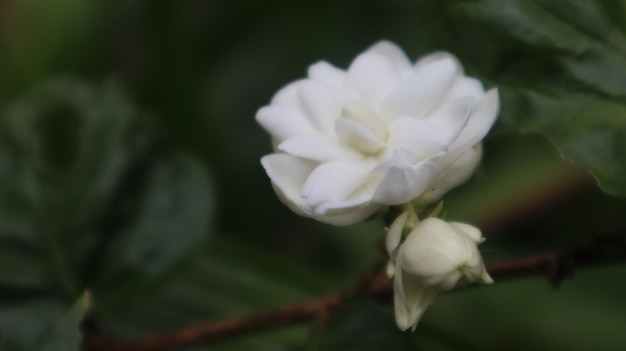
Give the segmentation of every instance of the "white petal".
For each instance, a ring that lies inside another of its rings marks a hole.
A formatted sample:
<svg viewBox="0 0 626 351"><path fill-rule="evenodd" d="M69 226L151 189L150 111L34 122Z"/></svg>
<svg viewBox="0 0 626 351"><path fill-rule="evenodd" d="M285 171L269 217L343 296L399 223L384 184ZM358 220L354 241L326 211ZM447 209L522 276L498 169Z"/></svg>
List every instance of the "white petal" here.
<svg viewBox="0 0 626 351"><path fill-rule="evenodd" d="M381 54L373 52L365 52L357 57L350 66L348 70L347 85L356 92L366 102L376 105L381 102L393 91L396 89L399 83L399 76L391 60L387 57Z"/></svg>
<svg viewBox="0 0 626 351"><path fill-rule="evenodd" d="M465 127L468 122L474 102L474 97L463 97L456 99L446 101L438 106L432 113L427 116L426 121L442 128L444 128L452 132L451 141L456 139Z"/></svg>
<svg viewBox="0 0 626 351"><path fill-rule="evenodd" d="M375 177L368 177L365 182L356 188L348 197L345 201L323 203L313 209L318 220L336 225L348 225L363 221L379 210L383 206L376 204L371 204L371 200L373 192L377 183ZM362 166L366 169L370 169L373 165L373 162L367 162L368 166Z"/></svg>
<svg viewBox="0 0 626 351"><path fill-rule="evenodd" d="M257 112L256 117L257 122L270 133L277 143L298 135L315 133L315 129L303 113L299 110L289 106L271 105L262 108Z"/></svg>
<svg viewBox="0 0 626 351"><path fill-rule="evenodd" d="M420 283L424 285L432 288L439 292L444 292L449 291L457 287L464 286L471 282L475 281L473 279L470 282L465 275L458 268L449 272L442 274L435 275L426 277L421 277L419 280Z"/></svg>
<svg viewBox="0 0 626 351"><path fill-rule="evenodd" d="M411 322L412 318L411 317L408 303L404 286L404 275L401 268L400 263L396 260L394 271L395 272L394 279L394 308L396 323L399 329L404 331L412 326Z"/></svg>
<svg viewBox="0 0 626 351"><path fill-rule="evenodd" d="M443 156L438 160L438 164L442 167L443 171L440 177L434 181L429 190L425 192L413 202L417 206L425 206L439 201L443 195L453 188L466 182L473 174L481 159L481 143L474 148L467 149L459 158L458 153Z"/></svg>
<svg viewBox="0 0 626 351"><path fill-rule="evenodd" d="M335 127L336 133L339 140L366 155L374 155L385 147L385 143L372 132L369 129L358 123L344 118L340 118L336 120Z"/></svg>
<svg viewBox="0 0 626 351"><path fill-rule="evenodd" d="M301 109L301 105L298 96L298 85L305 80L298 80L293 82L292 82L280 89L273 97L271 101L271 105L282 106L286 106L298 109Z"/></svg>
<svg viewBox="0 0 626 351"><path fill-rule="evenodd" d="M449 58L443 58L428 63L416 69L388 98L384 104L385 110L392 116L410 115L414 117L421 118L425 116L442 101L455 79L459 74L460 69L457 63L453 60Z"/></svg>
<svg viewBox="0 0 626 351"><path fill-rule="evenodd" d="M401 117L391 125L387 143L387 155L397 150L405 149L410 151L415 155L416 160L425 158L447 148L452 142L456 132L438 126L426 121L408 117Z"/></svg>
<svg viewBox="0 0 626 351"><path fill-rule="evenodd" d="M414 64L414 69L420 69L435 62L444 60L448 60L452 61L457 68L459 75L464 75L463 69L460 63L456 57L448 52L442 51L434 52L428 55L422 57Z"/></svg>
<svg viewBox="0 0 626 351"><path fill-rule="evenodd" d="M322 133L330 136L334 130L334 120L340 116L344 98L340 90L311 80L301 82L298 86L298 97L305 113L315 127Z"/></svg>
<svg viewBox="0 0 626 351"><path fill-rule="evenodd" d="M483 240L482 234L479 228L473 226L465 223L457 222L448 222L451 226L457 229L469 237L475 242L480 244Z"/></svg>
<svg viewBox="0 0 626 351"><path fill-rule="evenodd" d="M287 154L278 153L280 154L272 154L262 157L261 162L266 172L270 178L282 201L298 214L307 216L311 216L311 211L301 194L303 186L310 175L317 166L317 163L309 161Z"/></svg>
<svg viewBox="0 0 626 351"><path fill-rule="evenodd" d="M383 55L390 59L394 66L397 72L402 79L406 78L412 71L412 64L409 59L405 53L399 46L392 42L386 40L382 40L370 47L367 51L372 52L378 53Z"/></svg>
<svg viewBox="0 0 626 351"><path fill-rule="evenodd" d="M394 261L390 259L387 264L386 269L386 274L389 279L391 279L394 277L395 273L395 261Z"/></svg>
<svg viewBox="0 0 626 351"><path fill-rule="evenodd" d="M488 273L486 269L483 272L480 282L484 284L493 284L494 282L494 281L490 275Z"/></svg>
<svg viewBox="0 0 626 351"><path fill-rule="evenodd" d="M412 275L424 279L430 277L449 274L466 262L471 250L477 250L475 243L471 242L469 246L467 244L468 237L457 232L446 222L438 218L430 217L420 222L416 228L407 236L398 253L397 259L400 263L403 270Z"/></svg>
<svg viewBox="0 0 626 351"><path fill-rule="evenodd" d="M433 302L437 294L433 289L423 286L404 272L396 265L396 272L394 280L394 307L397 327L402 330L410 328L414 329L425 311Z"/></svg>
<svg viewBox="0 0 626 351"><path fill-rule="evenodd" d="M470 147L481 141L486 135L494 123L499 111L499 97L497 89L492 89L487 92L474 108L467 124L465 128L459 137L454 143L451 148L454 149L462 149Z"/></svg>
<svg viewBox="0 0 626 351"><path fill-rule="evenodd" d="M445 156L440 159L439 164L443 166L445 170L441 177L436 182L434 186L448 190L466 182L473 174L481 159L482 153L482 144L478 144L476 147L468 149L450 165L446 164L450 161ZM453 159L454 155L451 155L451 159Z"/></svg>
<svg viewBox="0 0 626 351"><path fill-rule="evenodd" d="M351 194L360 186L367 182L371 165L366 162L360 162L331 162L323 164L316 168L311 174L303 187L302 194L310 206L314 208L327 203L348 201Z"/></svg>
<svg viewBox="0 0 626 351"><path fill-rule="evenodd" d="M482 83L477 79L465 76L458 76L449 91L446 97L446 100L451 100L466 97L473 97L475 101L479 101L485 94L485 92Z"/></svg>
<svg viewBox="0 0 626 351"><path fill-rule="evenodd" d="M339 226L344 226L353 224L361 222L365 220L371 216L380 209L380 206L358 206L360 207L347 208L340 213L332 213L315 217L318 221Z"/></svg>
<svg viewBox="0 0 626 351"><path fill-rule="evenodd" d="M391 167L381 181L373 196L373 202L389 205L393 205L402 204L410 201L417 197L427 189L430 185L441 173L441 167L432 159L427 159L415 165L409 165L402 167Z"/></svg>
<svg viewBox="0 0 626 351"><path fill-rule="evenodd" d="M337 68L325 61L319 61L309 67L308 71L308 75L310 79L316 80L324 83L330 85L339 87L343 85L346 76L346 72L338 68Z"/></svg>
<svg viewBox="0 0 626 351"><path fill-rule="evenodd" d="M386 120L370 107L363 103L356 101L348 101L343 107L341 117L350 120L354 121L364 126L373 132L380 140L386 141L388 133L388 124Z"/></svg>
<svg viewBox="0 0 626 351"><path fill-rule="evenodd" d="M406 223L409 215L408 211L405 211L397 217L391 225L387 233L386 242L386 249L390 257L394 258L395 254L395 251L400 243L402 235L403 230Z"/></svg>
<svg viewBox="0 0 626 351"><path fill-rule="evenodd" d="M412 165L416 163L418 159L415 153L411 151L404 149L396 149L388 156L380 162L372 169L371 174L380 176L384 176L390 168L395 167L403 167Z"/></svg>
<svg viewBox="0 0 626 351"><path fill-rule="evenodd" d="M311 134L307 135L302 135L286 140L277 146L278 149L292 155L315 161L334 161L357 160L362 159L363 155L349 147L329 137L318 134Z"/></svg>

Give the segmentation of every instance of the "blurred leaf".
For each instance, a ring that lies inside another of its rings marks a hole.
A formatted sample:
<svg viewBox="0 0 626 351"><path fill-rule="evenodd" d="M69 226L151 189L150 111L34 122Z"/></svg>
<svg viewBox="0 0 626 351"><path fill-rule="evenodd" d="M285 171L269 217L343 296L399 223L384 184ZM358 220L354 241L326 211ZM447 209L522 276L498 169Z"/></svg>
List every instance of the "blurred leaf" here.
<svg viewBox="0 0 626 351"><path fill-rule="evenodd" d="M124 170L134 157L131 151L141 148L128 146L139 141L130 139L133 114L127 102L119 96L115 87L109 84L99 91L81 82L66 80L52 80L42 84L29 95L11 106L5 111L0 137L0 215L2 219L0 226L0 247L9 254L4 257L6 265L0 271L0 285L24 289L9 293L16 297L29 296L29 292L45 295L54 292L68 301L73 301L82 290L82 268L97 243L93 225L106 210L106 205ZM13 274L13 267L20 267L24 275Z"/></svg>
<svg viewBox="0 0 626 351"><path fill-rule="evenodd" d="M378 226L365 223L347 228L325 227L310 221L298 227L281 226L277 229L263 227L249 222L250 233L238 233L224 232L213 237L203 253L177 271L176 276L160 289L139 299L124 301L114 313L103 312L96 315L96 332L116 340L136 339L169 331L186 326L203 324L213 320L264 311L286 303L300 301L351 287L358 278L358 273L372 266L379 256L374 244L382 233ZM301 345L309 327L297 324L267 331L252 333L215 342L203 343L182 348L187 351L205 350L210 344L211 350L222 351L257 350L282 350ZM321 248L310 245L324 239L322 234L332 236L333 242ZM267 245L259 244L281 234L284 242ZM346 251L332 252L328 251L331 245L338 247L347 246ZM318 259L315 263L302 256L317 255ZM258 241L249 240L251 235L260 236ZM341 255L343 260L332 259L332 255ZM271 234L270 230L280 230Z"/></svg>
<svg viewBox="0 0 626 351"><path fill-rule="evenodd" d="M90 305L90 295L86 291L79 300L68 310L64 312L55 314L55 317L49 316L44 317L43 314L28 316L29 312L35 312L26 310L17 310L18 315L7 314L5 308L0 313L0 321L3 321L2 337L0 340L0 350L5 351L79 351L82 338L79 328L81 322ZM32 326L27 324L29 322L37 324L36 332L33 332ZM42 306L39 306L39 311L43 311ZM29 321L30 317L34 319Z"/></svg>
<svg viewBox="0 0 626 351"><path fill-rule="evenodd" d="M149 168L140 170L136 178L142 181L133 189L129 189L123 200L132 204L120 204L120 212L126 212L126 219L114 235L106 250L100 263L101 273L94 283L94 288L101 290L99 304L106 305L110 303L109 299L130 299L129 290L135 289L147 280L154 280L183 258L196 251L206 238L211 210L210 192L206 173L202 166L192 159L179 154L172 154L159 160ZM136 203L132 203L132 198L136 199Z"/></svg>
<svg viewBox="0 0 626 351"><path fill-rule="evenodd" d="M97 88L78 81L58 79L45 82L27 96L5 110L0 128L0 261L0 329L18 331L22 339L28 340L88 288L92 289L97 299L107 299L108 303L119 303L121 298L134 299L137 293L150 291L157 280L164 280L162 274L190 256L204 240L210 217L210 191L206 171L195 160L157 144L154 129L138 116L116 86L109 83ZM13 322L9 316L19 313L24 317Z"/></svg>
<svg viewBox="0 0 626 351"><path fill-rule="evenodd" d="M349 303L333 313L329 321L317 326L317 330L313 333L309 346L304 349L308 351L332 351L349 350L368 351L391 350L402 351L417 350L410 332L403 332L398 329L392 316L389 311L370 301L358 301Z"/></svg>
<svg viewBox="0 0 626 351"><path fill-rule="evenodd" d="M319 270L290 261L281 253L274 253L229 235L223 235L213 239L208 249L182 270L167 286L151 295L125 304L123 309L114 314L101 315L97 320L99 332L115 340L135 339L185 326L202 324L216 319L267 310L284 303L302 300L336 289L329 278ZM297 325L243 336L209 344L212 350L227 351L250 350L270 350L300 344L306 330L304 326ZM199 344L183 350L205 350L206 346Z"/></svg>
<svg viewBox="0 0 626 351"><path fill-rule="evenodd" d="M466 350L470 347L441 347L442 341L433 340L433 328L454 331L464 342L484 350L572 350L581 351L593 349L622 351L626 346L624 335L626 320L622 317L626 311L622 298L626 292L626 287L621 279L614 279L626 275L626 264L577 270L574 277L565 281L557 292L542 276L499 283L486 287L477 286L441 295L425 314L422 322L426 328L416 330L415 336L420 347L439 350Z"/></svg>
<svg viewBox="0 0 626 351"><path fill-rule="evenodd" d="M67 351L74 350L78 351L81 343L82 339L79 329L79 325L87 310L90 304L90 296L87 291L75 304L74 306L59 319L43 339L39 350L44 351Z"/></svg>
<svg viewBox="0 0 626 351"><path fill-rule="evenodd" d="M537 0L533 1L519 0L506 1L490 0L456 1L449 8L453 23L463 30L458 32L473 48L465 48L478 69L496 81L502 97L502 111L499 120L499 131L536 131L546 135L559 149L563 156L580 164L592 171L605 191L610 194L626 196L626 125L626 34L623 23L626 12L622 2L561 0L557 1Z"/></svg>

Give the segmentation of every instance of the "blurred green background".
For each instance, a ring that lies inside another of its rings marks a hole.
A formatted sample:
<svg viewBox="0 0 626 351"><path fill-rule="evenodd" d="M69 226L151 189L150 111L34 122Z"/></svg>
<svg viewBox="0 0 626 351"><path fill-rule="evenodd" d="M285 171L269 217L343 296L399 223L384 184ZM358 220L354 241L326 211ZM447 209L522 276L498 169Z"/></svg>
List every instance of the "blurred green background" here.
<svg viewBox="0 0 626 351"><path fill-rule="evenodd" d="M66 312L89 288L93 304L82 332L118 340L128 340L218 318L253 312L347 288L378 259L383 231L379 220L340 229L296 216L278 201L258 160L272 150L269 136L254 121L255 112L283 85L305 75L307 66L322 58L344 69L359 52L382 38L397 42L412 59L439 49L458 55L468 73L501 90L502 115L484 145L484 162L473 179L446 198L447 217L480 225L488 239L481 249L487 261L552 250L626 229L626 16L625 1L488 1L384 0L295 2L291 1L2 0L0 4L0 350L78 350L77 312ZM438 298L413 335L395 330L390 303L355 302L335 313L327 325L299 325L184 348L180 350L378 350L392 346L397 350L622 350L626 348L626 265L579 269L556 290L542 277L520 279L451 293Z"/></svg>

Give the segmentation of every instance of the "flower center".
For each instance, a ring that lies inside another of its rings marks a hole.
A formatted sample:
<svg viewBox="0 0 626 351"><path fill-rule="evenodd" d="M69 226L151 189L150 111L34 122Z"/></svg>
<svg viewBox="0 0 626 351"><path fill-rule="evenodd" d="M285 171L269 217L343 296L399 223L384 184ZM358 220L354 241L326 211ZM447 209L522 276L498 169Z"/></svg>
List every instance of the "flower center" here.
<svg viewBox="0 0 626 351"><path fill-rule="evenodd" d="M345 104L340 117L336 121L335 127L337 136L339 140L366 155L374 155L380 152L385 146L388 135L388 127L386 121L375 111L364 104L356 101L352 101Z"/></svg>

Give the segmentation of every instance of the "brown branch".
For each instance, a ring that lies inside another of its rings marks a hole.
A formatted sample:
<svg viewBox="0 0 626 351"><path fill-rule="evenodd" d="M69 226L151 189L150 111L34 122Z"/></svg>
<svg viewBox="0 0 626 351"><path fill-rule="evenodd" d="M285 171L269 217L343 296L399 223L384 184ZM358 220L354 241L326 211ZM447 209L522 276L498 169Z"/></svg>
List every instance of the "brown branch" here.
<svg viewBox="0 0 626 351"><path fill-rule="evenodd" d="M331 294L305 301L285 305L270 311L218 320L195 326L186 327L166 333L135 341L115 343L109 342L101 338L91 338L86 349L90 351L152 351L165 350L197 342L213 341L250 332L257 332L286 325L310 321L316 318L325 319L331 311L343 304L346 300L356 297L363 297L381 300L388 300L392 294L391 285L384 275L371 271L366 273L359 283L351 290ZM556 286L576 268L598 264L626 261L626 235L616 235L599 238L592 242L575 246L564 250L493 262L486 266L494 280L499 281L533 275L544 275Z"/></svg>

